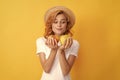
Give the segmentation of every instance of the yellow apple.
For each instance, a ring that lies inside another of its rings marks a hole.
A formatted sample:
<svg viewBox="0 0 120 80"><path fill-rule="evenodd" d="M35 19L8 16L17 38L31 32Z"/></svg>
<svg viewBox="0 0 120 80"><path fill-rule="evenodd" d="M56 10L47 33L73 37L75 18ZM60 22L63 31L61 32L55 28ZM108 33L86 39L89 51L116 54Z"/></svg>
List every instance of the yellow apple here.
<svg viewBox="0 0 120 80"><path fill-rule="evenodd" d="M65 40L69 37L71 36L69 35L63 35L61 36L60 37L60 41L62 45L64 44Z"/></svg>
<svg viewBox="0 0 120 80"><path fill-rule="evenodd" d="M59 41L60 37L56 35L50 35L49 38L53 38L57 40L57 43Z"/></svg>

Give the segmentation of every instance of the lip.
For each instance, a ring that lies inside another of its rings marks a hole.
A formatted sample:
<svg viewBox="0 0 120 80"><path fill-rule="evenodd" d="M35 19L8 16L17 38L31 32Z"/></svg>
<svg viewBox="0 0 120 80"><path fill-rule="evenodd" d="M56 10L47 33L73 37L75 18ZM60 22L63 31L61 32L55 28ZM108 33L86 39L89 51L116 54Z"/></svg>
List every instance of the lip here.
<svg viewBox="0 0 120 80"><path fill-rule="evenodd" d="M62 30L62 28L55 28L58 30Z"/></svg>

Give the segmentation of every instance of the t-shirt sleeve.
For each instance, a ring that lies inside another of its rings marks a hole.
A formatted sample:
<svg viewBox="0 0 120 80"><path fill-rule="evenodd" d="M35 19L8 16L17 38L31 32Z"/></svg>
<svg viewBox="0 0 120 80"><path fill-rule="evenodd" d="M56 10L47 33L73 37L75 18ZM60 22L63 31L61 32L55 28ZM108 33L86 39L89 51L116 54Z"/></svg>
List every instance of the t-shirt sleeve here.
<svg viewBox="0 0 120 80"><path fill-rule="evenodd" d="M76 56L78 55L79 48L80 46L78 42L79 41L74 40L72 45L71 48L72 48L70 54Z"/></svg>
<svg viewBox="0 0 120 80"><path fill-rule="evenodd" d="M44 48L45 43L43 39L41 38L40 38L36 40L36 52L37 56L40 52L44 52L45 54L45 46Z"/></svg>

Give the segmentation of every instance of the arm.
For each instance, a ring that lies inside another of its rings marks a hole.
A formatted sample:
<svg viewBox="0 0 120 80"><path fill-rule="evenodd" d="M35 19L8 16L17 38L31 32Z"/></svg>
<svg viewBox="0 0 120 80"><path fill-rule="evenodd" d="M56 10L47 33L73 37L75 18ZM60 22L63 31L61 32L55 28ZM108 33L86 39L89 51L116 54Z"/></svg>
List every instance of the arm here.
<svg viewBox="0 0 120 80"><path fill-rule="evenodd" d="M50 55L49 56L47 60L45 57L45 53L41 53L40 52L39 57L43 70L47 73L49 73L51 69L54 62L54 61L57 51L56 49L51 49Z"/></svg>
<svg viewBox="0 0 120 80"><path fill-rule="evenodd" d="M63 51L59 51L59 58L62 71L64 76L68 74L70 71L72 67L76 57L74 55L70 55L68 58L68 61L65 56L65 52Z"/></svg>
<svg viewBox="0 0 120 80"><path fill-rule="evenodd" d="M46 44L49 48L51 48L50 54L48 58L46 60L45 55L45 53L41 53L40 52L39 57L42 67L46 73L49 73L51 69L54 62L54 60L56 56L58 46L57 45L57 41L54 39L50 37L50 38L47 39Z"/></svg>
<svg viewBox="0 0 120 80"><path fill-rule="evenodd" d="M65 54L65 49L66 49L70 48L73 42L72 38L70 37L71 38L67 38L65 42L62 46L59 47L58 51L60 63L62 71L64 76L68 74L70 71L72 67L76 57L74 55L70 55L67 60Z"/></svg>

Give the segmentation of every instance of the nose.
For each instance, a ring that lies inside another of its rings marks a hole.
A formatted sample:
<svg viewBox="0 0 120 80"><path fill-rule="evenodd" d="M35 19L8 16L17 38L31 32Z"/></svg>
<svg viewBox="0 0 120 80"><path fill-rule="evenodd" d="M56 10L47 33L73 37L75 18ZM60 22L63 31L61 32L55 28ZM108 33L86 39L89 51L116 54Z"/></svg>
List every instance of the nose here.
<svg viewBox="0 0 120 80"><path fill-rule="evenodd" d="M61 27L61 23L59 21L57 25L59 27Z"/></svg>

